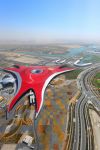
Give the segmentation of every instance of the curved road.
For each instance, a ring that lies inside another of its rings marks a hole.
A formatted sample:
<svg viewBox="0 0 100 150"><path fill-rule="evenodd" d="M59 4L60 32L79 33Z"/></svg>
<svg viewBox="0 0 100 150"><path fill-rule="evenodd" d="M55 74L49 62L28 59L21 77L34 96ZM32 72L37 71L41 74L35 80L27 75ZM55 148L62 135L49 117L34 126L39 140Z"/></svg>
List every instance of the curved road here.
<svg viewBox="0 0 100 150"><path fill-rule="evenodd" d="M88 110L89 110L89 104L91 103L95 109L99 112L100 110L100 102L94 94L92 88L91 89L90 78L92 76L94 76L97 71L100 70L100 63L99 63L92 66L81 73L79 75L77 79L77 83L78 87L79 88L81 92L81 96L80 97L75 105L75 117L73 117L73 124L71 124L72 128L76 128L74 129L73 142L71 139L70 143L72 148L70 149L77 150L94 150L94 144L93 131L91 123L91 121Z"/></svg>

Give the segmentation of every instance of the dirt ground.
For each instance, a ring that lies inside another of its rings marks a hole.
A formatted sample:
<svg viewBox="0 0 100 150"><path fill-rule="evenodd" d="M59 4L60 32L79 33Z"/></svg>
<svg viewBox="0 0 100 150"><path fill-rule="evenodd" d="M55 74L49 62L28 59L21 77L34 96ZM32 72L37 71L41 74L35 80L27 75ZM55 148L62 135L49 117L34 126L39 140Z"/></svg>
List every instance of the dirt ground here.
<svg viewBox="0 0 100 150"><path fill-rule="evenodd" d="M95 150L100 150L100 139L99 141L100 137L100 118L97 113L93 110L89 110L90 115L91 119L92 126L94 135L94 138Z"/></svg>

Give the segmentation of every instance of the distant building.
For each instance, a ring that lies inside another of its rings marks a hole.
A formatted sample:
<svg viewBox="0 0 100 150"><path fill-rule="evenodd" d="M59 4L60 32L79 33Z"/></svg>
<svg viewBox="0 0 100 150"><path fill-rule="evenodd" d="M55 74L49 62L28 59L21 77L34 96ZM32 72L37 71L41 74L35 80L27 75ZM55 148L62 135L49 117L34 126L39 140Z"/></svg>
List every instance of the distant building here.
<svg viewBox="0 0 100 150"><path fill-rule="evenodd" d="M92 65L92 63L86 63L80 64L80 61L82 60L78 60L76 61L75 61L74 65L78 67L84 67Z"/></svg>

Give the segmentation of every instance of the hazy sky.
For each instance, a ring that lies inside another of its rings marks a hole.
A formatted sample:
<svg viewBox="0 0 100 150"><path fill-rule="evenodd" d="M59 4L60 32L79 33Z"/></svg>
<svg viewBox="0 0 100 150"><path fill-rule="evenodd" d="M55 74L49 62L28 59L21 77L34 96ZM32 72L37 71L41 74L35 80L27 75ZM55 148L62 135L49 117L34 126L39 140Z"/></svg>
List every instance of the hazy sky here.
<svg viewBox="0 0 100 150"><path fill-rule="evenodd" d="M0 0L0 40L28 40L41 41L41 40L45 41L57 39L57 40L70 39L82 39L99 40L100 38L100 0Z"/></svg>

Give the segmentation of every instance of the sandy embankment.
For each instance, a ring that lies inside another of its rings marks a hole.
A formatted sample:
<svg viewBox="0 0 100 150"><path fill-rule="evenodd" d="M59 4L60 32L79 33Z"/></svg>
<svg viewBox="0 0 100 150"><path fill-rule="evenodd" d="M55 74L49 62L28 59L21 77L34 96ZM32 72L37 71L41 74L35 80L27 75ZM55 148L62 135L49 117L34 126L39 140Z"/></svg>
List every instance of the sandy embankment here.
<svg viewBox="0 0 100 150"><path fill-rule="evenodd" d="M81 45L77 45L71 44L73 45L65 44L61 44L60 46L68 48L68 49L73 48L78 48L83 47Z"/></svg>
<svg viewBox="0 0 100 150"><path fill-rule="evenodd" d="M6 60L15 61L16 62L27 63L31 64L35 63L39 63L40 61L40 59L36 58L33 56L26 55L20 54L18 54L14 52L0 52L0 55L1 53L4 57L5 55Z"/></svg>
<svg viewBox="0 0 100 150"><path fill-rule="evenodd" d="M92 125L94 137L94 141L95 147L94 145L95 150L100 150L100 118L98 114L93 110L90 109L89 111Z"/></svg>

